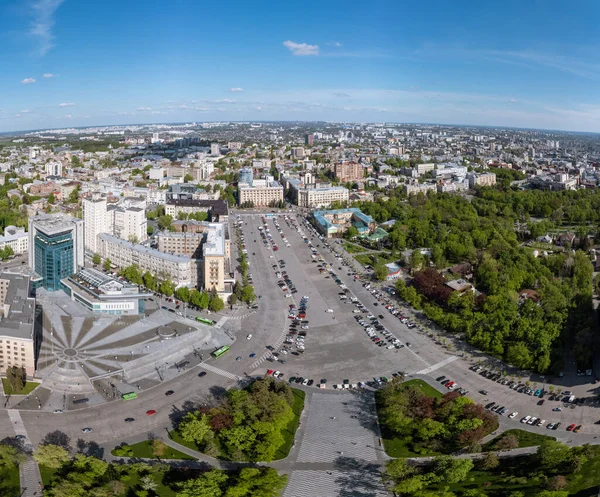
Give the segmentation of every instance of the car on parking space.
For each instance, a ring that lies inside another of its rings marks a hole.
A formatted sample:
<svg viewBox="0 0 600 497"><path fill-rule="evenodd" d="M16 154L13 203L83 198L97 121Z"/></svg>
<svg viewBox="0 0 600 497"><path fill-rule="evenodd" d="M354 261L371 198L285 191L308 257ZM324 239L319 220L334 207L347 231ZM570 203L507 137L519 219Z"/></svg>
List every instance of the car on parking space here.
<svg viewBox="0 0 600 497"><path fill-rule="evenodd" d="M569 425L566 429L566 431L573 431L575 429L576 425L577 424L573 424Z"/></svg>
<svg viewBox="0 0 600 497"><path fill-rule="evenodd" d="M252 334L248 334L246 337L247 340L250 340L253 336Z"/></svg>
<svg viewBox="0 0 600 497"><path fill-rule="evenodd" d="M573 430L573 432L578 433L583 427L583 425L577 425Z"/></svg>
<svg viewBox="0 0 600 497"><path fill-rule="evenodd" d="M198 377L202 377L206 375L207 373L204 371L203 371L199 373L198 376Z"/></svg>
<svg viewBox="0 0 600 497"><path fill-rule="evenodd" d="M556 407L552 409L552 411L557 412L563 411L562 410L562 408L560 407Z"/></svg>
<svg viewBox="0 0 600 497"><path fill-rule="evenodd" d="M135 419L131 417L127 417L129 418L125 418L124 421L128 423L136 421L135 420Z"/></svg>
<svg viewBox="0 0 600 497"><path fill-rule="evenodd" d="M89 427L85 427L87 428L83 428L82 431L84 433L89 433L93 432L93 429Z"/></svg>
<svg viewBox="0 0 600 497"><path fill-rule="evenodd" d="M174 394L174 391L173 390L169 390L164 393L166 394L164 395L169 396Z"/></svg>
<svg viewBox="0 0 600 497"><path fill-rule="evenodd" d="M511 419L515 418L518 414L518 412L516 411L512 412L508 417L510 419Z"/></svg>
<svg viewBox="0 0 600 497"><path fill-rule="evenodd" d="M529 422L531 420L531 416L530 415L526 415L528 416L523 417L520 422L524 424Z"/></svg>
<svg viewBox="0 0 600 497"><path fill-rule="evenodd" d="M442 375L443 376L438 377L436 380L436 381L441 382L445 380L446 378L446 377Z"/></svg>

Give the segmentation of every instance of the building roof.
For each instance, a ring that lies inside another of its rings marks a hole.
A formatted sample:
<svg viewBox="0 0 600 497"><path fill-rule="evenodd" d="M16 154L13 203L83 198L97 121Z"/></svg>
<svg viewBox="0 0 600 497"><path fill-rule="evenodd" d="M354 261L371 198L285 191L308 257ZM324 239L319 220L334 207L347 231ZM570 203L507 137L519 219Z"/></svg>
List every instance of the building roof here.
<svg viewBox="0 0 600 497"><path fill-rule="evenodd" d="M202 248L203 256L225 256L225 241L226 237L224 224L220 223L211 223L208 230L206 232L206 240Z"/></svg>
<svg viewBox="0 0 600 497"><path fill-rule="evenodd" d="M133 244L130 242L108 234L102 233L97 236L101 239L113 244L119 245L128 249L131 249L137 252L147 254L154 257L161 258L168 261L181 264L182 263L189 263L191 259L188 257L170 254L138 244Z"/></svg>
<svg viewBox="0 0 600 497"><path fill-rule="evenodd" d="M9 280L9 284L4 304L9 306L8 315L3 317L0 321L0 335L5 336L10 336L23 339L24 338L33 339L33 329L35 313L35 299L29 296L29 277L21 274L1 273L0 279Z"/></svg>
<svg viewBox="0 0 600 497"><path fill-rule="evenodd" d="M36 228L47 235L51 235L61 233L67 230L70 230L83 223L83 220L64 214L43 214L31 218L31 220L34 224Z"/></svg>

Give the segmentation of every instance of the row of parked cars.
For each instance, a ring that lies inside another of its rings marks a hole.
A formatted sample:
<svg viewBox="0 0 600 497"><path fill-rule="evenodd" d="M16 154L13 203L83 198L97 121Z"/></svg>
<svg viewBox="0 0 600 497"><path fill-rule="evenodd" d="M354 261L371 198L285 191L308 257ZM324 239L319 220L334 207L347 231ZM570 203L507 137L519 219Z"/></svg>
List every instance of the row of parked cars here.
<svg viewBox="0 0 600 497"><path fill-rule="evenodd" d="M448 390L455 391L461 395L462 396L466 396L469 391L463 388L458 386L456 382L450 379L446 378L446 376L441 376L436 379L436 380L446 387Z"/></svg>

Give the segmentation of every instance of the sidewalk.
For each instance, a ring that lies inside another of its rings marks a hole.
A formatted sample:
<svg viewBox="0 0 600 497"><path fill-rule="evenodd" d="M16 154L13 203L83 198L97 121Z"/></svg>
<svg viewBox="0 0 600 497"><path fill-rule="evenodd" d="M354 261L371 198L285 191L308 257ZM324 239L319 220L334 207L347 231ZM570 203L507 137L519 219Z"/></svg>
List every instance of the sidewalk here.
<svg viewBox="0 0 600 497"><path fill-rule="evenodd" d="M35 497L43 495L42 479L37 462L30 455L26 461L21 464L19 468L21 492L19 497Z"/></svg>

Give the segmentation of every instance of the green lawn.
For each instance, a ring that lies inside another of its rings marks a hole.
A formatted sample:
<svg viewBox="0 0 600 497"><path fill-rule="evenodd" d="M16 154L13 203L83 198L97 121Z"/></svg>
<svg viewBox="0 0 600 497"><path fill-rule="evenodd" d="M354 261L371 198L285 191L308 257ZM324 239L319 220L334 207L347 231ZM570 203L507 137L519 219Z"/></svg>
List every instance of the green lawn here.
<svg viewBox="0 0 600 497"><path fill-rule="evenodd" d="M365 248L361 246L351 243L347 242L343 242L342 246L346 252L350 254L364 252L370 251L372 249Z"/></svg>
<svg viewBox="0 0 600 497"><path fill-rule="evenodd" d="M444 394L428 384L428 383L422 380L418 379L409 380L404 382L403 385L408 386L414 386L418 388L422 393L428 396L436 398L441 398Z"/></svg>
<svg viewBox="0 0 600 497"><path fill-rule="evenodd" d="M292 406L294 413L294 418L289 423L283 433L284 441L283 445L278 449L274 460L279 460L287 457L293 445L297 429L299 425L301 414L304 408L305 396L305 392L297 389L292 389L294 396L293 404Z"/></svg>
<svg viewBox="0 0 600 497"><path fill-rule="evenodd" d="M536 446L547 440L556 440L556 437L547 436L519 429L512 429L504 432L483 446L484 451L494 450L495 444L502 438L507 435L515 435L519 441L519 448Z"/></svg>
<svg viewBox="0 0 600 497"><path fill-rule="evenodd" d="M305 393L304 391L292 388L294 396L292 407L294 413L294 417L290 422L282 434L284 438L284 442L277 452L274 460L279 460L287 457L292 447L296 432L300 421L300 417L304 407ZM177 429L169 432L169 438L174 441L184 446L196 451L201 452L199 448L195 443L184 441ZM228 460L226 456L222 455L217 458Z"/></svg>
<svg viewBox="0 0 600 497"><path fill-rule="evenodd" d="M129 446L133 453L133 456L127 456L132 457L153 459L157 459L157 457L153 455L152 448L152 443L149 439ZM160 458L161 459L195 460L194 458L182 452L168 446L164 453ZM112 455L116 456L114 449L111 452Z"/></svg>
<svg viewBox="0 0 600 497"><path fill-rule="evenodd" d="M53 477L57 470L52 468L49 468L45 466L41 465L39 465L39 467L42 479L44 486L49 485Z"/></svg>
<svg viewBox="0 0 600 497"><path fill-rule="evenodd" d="M27 382L22 390L17 392L13 392L10 386L10 384L6 378L2 378L3 387L6 395L27 395L31 393L39 384L39 382Z"/></svg>
<svg viewBox="0 0 600 497"><path fill-rule="evenodd" d="M19 470L18 468L11 470L4 469L0 470L0 495L5 496L16 496L20 494L20 481Z"/></svg>

